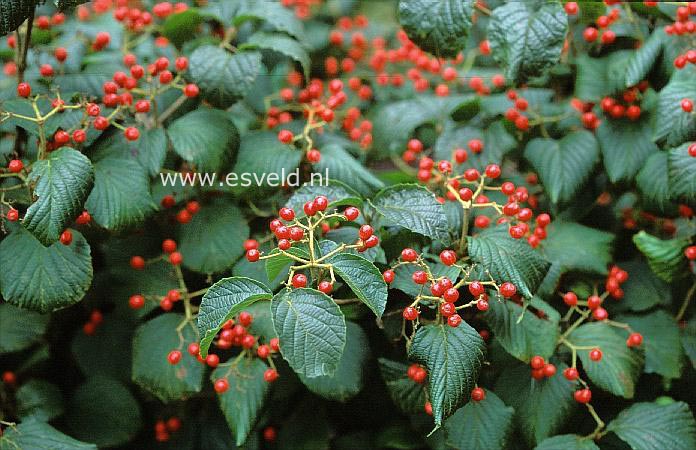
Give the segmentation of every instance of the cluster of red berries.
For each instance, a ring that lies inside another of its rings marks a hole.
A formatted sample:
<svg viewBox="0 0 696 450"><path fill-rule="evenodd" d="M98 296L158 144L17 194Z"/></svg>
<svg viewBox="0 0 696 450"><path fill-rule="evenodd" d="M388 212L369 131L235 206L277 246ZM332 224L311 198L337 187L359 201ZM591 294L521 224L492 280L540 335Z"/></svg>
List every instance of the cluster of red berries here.
<svg viewBox="0 0 696 450"><path fill-rule="evenodd" d="M529 102L524 98L518 95L516 91L511 89L507 91L507 98L513 102L513 106L507 109L505 116L506 119L513 123L518 130L525 132L529 129L529 117L523 113L529 108Z"/></svg>
<svg viewBox="0 0 696 450"><path fill-rule="evenodd" d="M174 416L167 419L166 421L161 419L156 422L154 426L155 438L158 442L165 442L169 441L171 433L175 433L181 429L182 423L178 417Z"/></svg>
<svg viewBox="0 0 696 450"><path fill-rule="evenodd" d="M690 16L696 15L696 3L692 2L688 2L687 5L679 6L676 11L677 18L675 22L664 27L666 34L679 36L687 34L692 34L696 32L696 22L690 20ZM689 60L692 64L694 61ZM675 64L676 66L676 59Z"/></svg>
<svg viewBox="0 0 696 450"><path fill-rule="evenodd" d="M426 381L427 377L427 370L418 364L411 364L407 370L407 374L408 378L415 382L415 383L422 384Z"/></svg>
<svg viewBox="0 0 696 450"><path fill-rule="evenodd" d="M625 90L622 94L620 99L616 99L608 96L603 98L600 103L600 107L605 114L614 119L618 119L625 117L632 121L638 120L642 113L640 106L635 103L640 101L640 95L646 91L648 87L648 81L643 81L635 87Z"/></svg>
<svg viewBox="0 0 696 450"><path fill-rule="evenodd" d="M599 36L602 44L610 44L614 42L616 38L616 33L608 28L610 25L620 18L621 11L618 9L612 9L609 15L602 15L597 18L595 23L596 23L597 28L593 27L587 27L583 32L583 37L586 42L595 42ZM600 30L602 30L600 38Z"/></svg>
<svg viewBox="0 0 696 450"><path fill-rule="evenodd" d="M83 330L84 334L89 336L94 334L99 326L103 323L103 316L100 310L95 309L91 311L88 321L83 325Z"/></svg>
<svg viewBox="0 0 696 450"><path fill-rule="evenodd" d="M536 355L530 359L531 374L532 378L536 380L540 380L544 378L548 378L552 377L556 374L557 370L556 366L550 362L546 362L542 356Z"/></svg>
<svg viewBox="0 0 696 450"><path fill-rule="evenodd" d="M652 226L657 225L665 233L672 236L677 230L675 222L672 218L663 218L642 210L637 210L631 207L622 208L621 214L623 227L629 230L633 230L639 227L639 224L645 223ZM682 204L678 206L680 216L686 218L690 218L694 215L693 210L688 206ZM696 153L696 145L695 147L695 155Z"/></svg>
<svg viewBox="0 0 696 450"><path fill-rule="evenodd" d="M317 6L321 4L322 0L281 0L280 3L287 8L293 9L296 17L302 20L305 20L309 18L311 14L311 8Z"/></svg>

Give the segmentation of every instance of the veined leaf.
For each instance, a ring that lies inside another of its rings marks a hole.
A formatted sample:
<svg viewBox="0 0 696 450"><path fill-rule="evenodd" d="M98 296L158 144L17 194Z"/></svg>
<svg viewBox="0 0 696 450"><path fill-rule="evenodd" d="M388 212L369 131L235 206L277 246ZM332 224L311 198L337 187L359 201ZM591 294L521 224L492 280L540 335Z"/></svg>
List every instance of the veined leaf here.
<svg viewBox="0 0 696 450"><path fill-rule="evenodd" d="M666 40L667 36L662 28L656 28L650 35L632 55L629 59L626 74L626 80L625 87L628 88L636 85L641 81L646 78L651 69L661 53Z"/></svg>
<svg viewBox="0 0 696 450"><path fill-rule="evenodd" d="M542 242L541 249L543 255L554 264L560 264L562 272L576 270L604 275L612 258L612 244L614 240L613 234L602 231L572 222L553 221L547 228L547 238Z"/></svg>
<svg viewBox="0 0 696 450"><path fill-rule="evenodd" d="M251 48L258 48L272 50L289 57L301 65L306 79L309 79L309 74L311 62L309 55L303 46L297 41L283 34L277 33L270 33L261 31L252 35L242 47L242 49Z"/></svg>
<svg viewBox="0 0 696 450"><path fill-rule="evenodd" d="M650 156L659 152L659 148L651 140L652 130L650 118L648 112L643 112L639 120L633 121L627 119L615 120L603 120L596 132L597 137L602 153L604 165L611 182L616 183L622 181L632 180Z"/></svg>
<svg viewBox="0 0 696 450"><path fill-rule="evenodd" d="M439 428L445 419L451 415L469 399L471 391L475 386L484 360L485 344L476 330L469 326L466 322L462 322L458 327L454 328L444 324L422 326L417 330L409 349L409 359L425 366L428 372L428 386L435 424Z"/></svg>
<svg viewBox="0 0 696 450"><path fill-rule="evenodd" d="M599 450L599 448L592 439L571 434L564 434L551 437L544 440L537 445L534 450Z"/></svg>
<svg viewBox="0 0 696 450"><path fill-rule="evenodd" d="M688 273L687 261L683 254L683 249L688 245L686 241L681 239L674 239L664 240L648 234L643 230L633 236L633 241L640 251L645 255L652 270L658 277L667 282L671 282L684 276Z"/></svg>
<svg viewBox="0 0 696 450"><path fill-rule="evenodd" d="M659 93L659 98L657 110L654 139L673 147L688 141L696 140L696 114L684 112L680 103L684 99L696 99L696 83L692 82L696 74L696 69L691 64L683 69L676 72L670 81Z"/></svg>
<svg viewBox="0 0 696 450"><path fill-rule="evenodd" d="M197 321L198 331L201 338L200 347L200 353L202 357L206 357L213 338L227 321L241 312L247 307L256 301L264 299L271 300L272 292L260 282L244 277L222 278L207 290L202 299Z"/></svg>
<svg viewBox="0 0 696 450"><path fill-rule="evenodd" d="M329 201L328 209L343 206L351 205L356 206L361 206L363 201L359 193L347 184L333 179L326 185L321 186L310 184L304 185L295 191L285 205L291 208L295 211L295 215L299 217L305 216L303 206L306 202L314 200L317 196L322 195L326 196Z"/></svg>
<svg viewBox="0 0 696 450"><path fill-rule="evenodd" d="M622 412L612 421L608 425L606 429L613 432L635 450L660 450L664 449L687 450L696 448L696 423L688 405L682 402L675 402L667 405L660 405L653 403L636 403Z"/></svg>
<svg viewBox="0 0 696 450"><path fill-rule="evenodd" d="M513 426L512 428L514 409L506 405L491 391L486 389L486 395L483 400L470 402L458 410L444 424L447 434L447 442L455 448L473 450L502 449L507 447L512 436Z"/></svg>
<svg viewBox="0 0 696 450"><path fill-rule="evenodd" d="M696 201L696 158L689 155L688 148L692 143L688 142L680 146L669 151L668 164L669 172L669 188L670 196L675 199L681 199L690 202Z"/></svg>
<svg viewBox="0 0 696 450"><path fill-rule="evenodd" d="M349 185L358 192L363 195L368 195L373 193L384 186L382 182L344 149L339 144L329 144L322 148L322 159L317 163L313 164L314 170L326 178L340 181Z"/></svg>
<svg viewBox="0 0 696 450"><path fill-rule="evenodd" d="M0 354L24 350L40 340L46 329L50 316L33 311L19 308L7 302L0 304Z"/></svg>
<svg viewBox="0 0 696 450"><path fill-rule="evenodd" d="M376 268L374 264L360 256L348 253L339 253L325 261L327 264L331 264L335 273L345 281L358 298L370 308L378 318L381 318L387 303L387 286L380 271Z"/></svg>
<svg viewBox="0 0 696 450"><path fill-rule="evenodd" d="M13 427L9 427L0 438L0 449L4 450L17 449L58 450L97 450L97 446L93 444L79 441L67 435L62 433L46 423L31 418Z"/></svg>
<svg viewBox="0 0 696 450"><path fill-rule="evenodd" d="M407 413L414 414L422 412L426 401L425 390L424 385L415 382L407 376L408 365L398 362L381 358L378 360L380 372L392 399L397 406L402 412Z"/></svg>
<svg viewBox="0 0 696 450"><path fill-rule="evenodd" d="M378 192L371 202L376 211L391 224L400 226L416 233L435 239L445 239L448 232L448 221L442 205L438 202L433 193L423 186L407 184L402 184L388 187Z"/></svg>
<svg viewBox="0 0 696 450"><path fill-rule="evenodd" d="M676 206L671 199L669 180L668 161L668 152L656 152L647 159L643 167L636 176L636 184L642 196L643 201L647 208L663 213L667 213L676 210Z"/></svg>

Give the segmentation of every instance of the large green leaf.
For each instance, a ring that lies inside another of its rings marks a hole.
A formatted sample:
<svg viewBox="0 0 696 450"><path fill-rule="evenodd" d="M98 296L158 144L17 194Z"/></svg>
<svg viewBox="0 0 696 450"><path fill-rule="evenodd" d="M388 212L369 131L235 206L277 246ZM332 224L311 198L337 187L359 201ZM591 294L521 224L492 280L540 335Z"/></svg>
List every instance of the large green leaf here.
<svg viewBox="0 0 696 450"><path fill-rule="evenodd" d="M334 374L339 364L346 342L346 329L345 318L339 307L326 295L313 289L302 288L282 291L272 299L273 324L280 339L282 355L297 373L309 378Z"/></svg>
<svg viewBox="0 0 696 450"><path fill-rule="evenodd" d="M63 398L60 389L55 385L47 381L38 379L32 379L21 385L15 394L17 402L17 410L19 417L25 419L29 417L43 421L50 421L62 415L64 411Z"/></svg>
<svg viewBox="0 0 696 450"><path fill-rule="evenodd" d="M662 52L663 47L667 40L667 36L663 29L658 27L650 35L632 55L629 59L625 77L626 78L625 87L627 88L636 85L646 78L648 74Z"/></svg>
<svg viewBox="0 0 696 450"><path fill-rule="evenodd" d="M536 170L550 198L553 203L564 203L572 200L578 191L589 177L599 158L599 147L593 134L585 130L569 133L560 140L556 140L548 138L536 138L528 143L525 150L525 158L530 161Z"/></svg>
<svg viewBox="0 0 696 450"><path fill-rule="evenodd" d="M547 237L542 243L541 250L543 255L554 264L560 265L563 271L577 270L591 273L606 274L608 265L612 260L612 245L615 235L573 222L554 221L547 229Z"/></svg>
<svg viewBox="0 0 696 450"><path fill-rule="evenodd" d="M506 351L515 357L527 363L533 356L538 355L547 358L554 354L559 334L558 325L560 318L559 313L549 305L535 297L529 302L531 306L545 313L545 318L540 318L532 311L525 309L511 301L489 301L490 308L483 317L490 327L495 337Z"/></svg>
<svg viewBox="0 0 696 450"><path fill-rule="evenodd" d="M93 159L95 174L94 188L88 198L85 206L92 216L95 222L111 231L118 231L141 224L156 208L150 193L148 171L135 160L107 154Z"/></svg>
<svg viewBox="0 0 696 450"><path fill-rule="evenodd" d="M240 7L235 16L233 22L236 27L251 19L255 19L262 20L277 30L288 34L298 39L302 39L307 38L302 21L294 14L292 10L273 0L243 0L239 2Z"/></svg>
<svg viewBox="0 0 696 450"><path fill-rule="evenodd" d="M202 389L203 378L205 367L195 357L188 354L185 347L189 343L198 341L196 331L193 324L186 324L180 331L183 338L183 343L176 328L183 322L184 316L179 314L169 313L157 317L143 324L137 329L133 342L133 356L132 377L134 382L157 397L164 402L179 400L197 393ZM170 351L180 349L183 354L180 362L175 365L169 364L167 357Z"/></svg>
<svg viewBox="0 0 696 450"><path fill-rule="evenodd" d="M645 112L638 121L633 121L626 119L611 119L603 120L596 132L603 157L604 166L611 182L615 182L632 180L650 156L658 152L658 148L651 140L650 116Z"/></svg>
<svg viewBox="0 0 696 450"><path fill-rule="evenodd" d="M182 158L193 164L196 169L201 172L212 172L220 170L234 155L239 145L239 137L238 132L229 115L222 110L204 108L194 110L175 120L167 129L173 148Z"/></svg>
<svg viewBox="0 0 696 450"><path fill-rule="evenodd" d="M503 121L496 121L483 130L468 125L462 126L452 121L447 121L443 130L435 144L433 158L437 160L452 160L454 150L461 147L471 139L481 139L485 145L485 150L479 154L471 153L465 163L457 168L465 168L474 167L483 172L488 164L500 164L505 155L517 147L517 141L506 129Z"/></svg>
<svg viewBox="0 0 696 450"><path fill-rule="evenodd" d="M164 128L141 129L139 139L135 141L130 141L126 139L124 133L117 133L109 137L110 146L119 147L124 158L134 159L142 165L150 176L155 176L159 174L164 163L168 147L167 136Z"/></svg>
<svg viewBox="0 0 696 450"><path fill-rule="evenodd" d="M0 450L32 449L33 450L97 450L97 446L93 444L79 441L57 430L48 424L34 419L29 419L14 427L7 428L0 437Z"/></svg>
<svg viewBox="0 0 696 450"><path fill-rule="evenodd" d="M357 395L363 389L365 368L370 352L370 346L366 335L358 325L352 322L346 322L346 346L333 376L324 376L309 378L300 374L300 378L310 391L325 398L336 401L344 402Z"/></svg>
<svg viewBox="0 0 696 450"><path fill-rule="evenodd" d="M686 275L688 270L687 261L683 254L683 250L688 244L685 240L679 239L662 240L643 231L641 231L633 236L633 241L640 251L645 255L652 270L658 277L667 282L671 282Z"/></svg>
<svg viewBox="0 0 696 450"><path fill-rule="evenodd" d="M40 0L8 0L0 3L0 36L3 36L15 30L28 18L33 15L36 6L42 3Z"/></svg>
<svg viewBox="0 0 696 450"><path fill-rule="evenodd" d="M211 273L220 272L231 267L238 257L244 254L243 241L249 237L249 227L241 211L232 203L221 198L209 204L203 205L190 222L181 226L179 237L179 250L183 256L183 265L192 270L204 273Z"/></svg>
<svg viewBox="0 0 696 450"><path fill-rule="evenodd" d="M399 20L410 39L418 45L421 49L442 57L455 57L466 45L470 27L471 29L474 4L474 0L400 0L398 7Z"/></svg>
<svg viewBox="0 0 696 450"><path fill-rule="evenodd" d="M636 403L620 413L615 419L608 424L607 429L613 432L634 450L660 450L664 449L687 450L696 448L696 423L688 405L682 402L675 402L667 405L659 405L655 403Z"/></svg>
<svg viewBox="0 0 696 450"><path fill-rule="evenodd" d="M575 82L575 96L582 100L596 102L605 96L619 93L625 89L625 76L629 60L634 52L626 50L627 51L616 51L600 58L595 58L585 54L581 54L576 60L577 74Z"/></svg>
<svg viewBox="0 0 696 450"><path fill-rule="evenodd" d="M424 385L415 382L407 376L408 365L398 362L389 360L381 357L378 361L380 372L392 399L397 406L402 412L407 413L414 414L422 412L426 401Z"/></svg>
<svg viewBox="0 0 696 450"><path fill-rule="evenodd" d="M515 420L528 448L560 431L573 413L577 404L573 398L576 383L566 380L561 373L568 366L562 364L556 364L557 372L554 376L540 380L533 379L530 375L530 369L528 365L520 365L504 370L496 383L494 391L506 404L514 408L515 412Z"/></svg>
<svg viewBox="0 0 696 450"><path fill-rule="evenodd" d="M428 380L429 398L432 405L434 422L438 428L442 425L444 420L450 416L469 399L470 394L475 385L485 357L485 345L478 332L463 321L458 327L454 328L445 324L427 325L418 328L408 351L409 359L425 366L428 372Z"/></svg>
<svg viewBox="0 0 696 450"><path fill-rule="evenodd" d="M272 298L272 292L260 282L243 277L222 278L207 290L202 299L197 320L198 331L201 338L200 347L200 353L203 357L207 356L208 350L213 339L220 329L227 321L241 312L248 306L259 300Z"/></svg>
<svg viewBox="0 0 696 450"><path fill-rule="evenodd" d="M311 62L309 55L303 46L297 41L284 34L278 33L272 33L261 31L252 35L242 47L243 49L250 48L258 48L272 50L289 57L301 65L306 79L309 79L309 74Z"/></svg>
<svg viewBox="0 0 696 450"><path fill-rule="evenodd" d="M67 245L57 242L45 248L33 235L22 228L18 228L0 242L0 290L5 301L20 307L44 313L57 310L71 305L81 300L91 283L93 274L91 252L90 247L85 238L77 231L72 230L73 238L71 245Z"/></svg>
<svg viewBox="0 0 696 450"><path fill-rule="evenodd" d="M67 422L74 436L79 439L93 442L101 447L112 447L122 445L131 440L138 432L142 425L140 405L127 388L121 382L105 377L95 377L89 379L83 384L79 386L73 394L67 410Z"/></svg>
<svg viewBox="0 0 696 450"><path fill-rule="evenodd" d="M646 315L626 315L618 316L617 320L629 324L634 331L641 333L644 339L643 344L645 351L645 365L644 372L649 373L656 373L667 378L679 378L682 372L684 355L682 347L679 328L674 318L663 310L658 310Z"/></svg>
<svg viewBox="0 0 696 450"><path fill-rule="evenodd" d="M117 379L123 382L130 382L131 378L132 352L132 340L134 332L134 325L131 321L125 320L123 316L114 314L105 314L102 322L93 334L89 335L82 333L77 333L72 342L71 349L74 359L84 375L88 377L103 376ZM114 358L114 354L118 354L119 358Z"/></svg>
<svg viewBox="0 0 696 450"><path fill-rule="evenodd" d="M188 40L193 39L199 26L204 20L204 16L195 8L188 8L187 10L177 13L168 16L162 24L162 34L170 40L175 46L179 47Z"/></svg>
<svg viewBox="0 0 696 450"><path fill-rule="evenodd" d="M484 401L471 401L455 412L445 423L445 429L447 433L447 442L455 448L460 449L475 450L504 449L509 445L513 429L513 408L507 406L491 391L487 390Z"/></svg>
<svg viewBox="0 0 696 450"><path fill-rule="evenodd" d="M625 344L628 333L601 322L596 322L583 325L574 330L567 338L574 345L579 346L598 347L603 355L600 361L592 361L589 357L589 350L579 350L578 355L582 363L582 367L591 381L601 388L610 392L615 395L630 399L634 396L637 382L643 368L644 358L642 349L630 348Z"/></svg>
<svg viewBox="0 0 696 450"><path fill-rule="evenodd" d="M89 159L78 151L68 147L64 147L56 151L49 153L47 159L36 161L27 180L31 183L35 183L34 193L38 198L28 209L22 223L30 231L45 245L49 245L58 240L61 234L82 210L84 203L92 188L94 181L94 172Z"/></svg>
<svg viewBox="0 0 696 450"><path fill-rule="evenodd" d="M671 199L668 166L668 152L656 152L647 159L643 167L638 173L636 177L636 184L641 194L643 202L647 208L663 213L673 211L677 208ZM679 183L679 179L674 180Z"/></svg>
<svg viewBox="0 0 696 450"><path fill-rule="evenodd" d="M423 186L412 184L401 184L388 187L378 192L371 202L377 213L384 217L389 224L399 226L414 232L436 240L446 238L448 231L448 221L442 204L438 202L433 193Z"/></svg>
<svg viewBox="0 0 696 450"><path fill-rule="evenodd" d="M9 303L2 303L0 306L0 354L5 353L23 350L40 340L46 330L50 316L38 313L34 311L26 310L21 309Z"/></svg>
<svg viewBox="0 0 696 450"><path fill-rule="evenodd" d="M226 50L215 45L205 45L197 48L190 56L190 67L189 71L191 79L198 85L204 98L215 106L223 108L231 106L235 102L245 96L251 89L262 66L260 52L241 52L233 55Z"/></svg>
<svg viewBox="0 0 696 450"><path fill-rule="evenodd" d="M383 278L381 273L373 263L362 257L351 253L339 253L324 262L332 265L335 273L345 281L358 298L370 308L374 312L377 317L381 317L386 306L387 300L387 286Z"/></svg>
<svg viewBox="0 0 696 450"><path fill-rule="evenodd" d="M686 355L691 363L692 367L696 368L696 320L692 319L687 324L681 331L681 340L682 346Z"/></svg>
<svg viewBox="0 0 696 450"><path fill-rule="evenodd" d="M696 100L696 85L693 81L696 74L696 68L690 65L675 73L675 74L667 85L659 93L659 98L657 110L654 138L672 147L677 146L685 142L696 139L696 114L684 112L681 106L681 100L686 99Z"/></svg>
<svg viewBox="0 0 696 450"><path fill-rule="evenodd" d="M672 198L686 201L690 203L696 201L696 158L689 156L688 147L694 143L688 142L680 146L669 151L668 165L669 171L669 191Z"/></svg>
<svg viewBox="0 0 696 450"><path fill-rule="evenodd" d="M320 174L329 179L334 179L347 184L362 195L370 195L385 185L364 166L352 156L340 145L333 143L325 146L321 149L322 157L318 163L313 164L315 171Z"/></svg>
<svg viewBox="0 0 696 450"><path fill-rule="evenodd" d="M591 438L583 437L571 434L564 434L555 436L545 439L536 446L533 450L599 450L599 448Z"/></svg>
<svg viewBox="0 0 696 450"><path fill-rule="evenodd" d="M468 237L468 251L472 258L484 266L497 281L510 281L516 286L518 292L525 297L530 298L544 278L550 267L550 263L545 259L524 240L512 239L507 231L507 226L488 229L472 237Z"/></svg>
<svg viewBox="0 0 696 450"><path fill-rule="evenodd" d="M236 443L239 447L246 441L255 423L268 395L270 385L265 381L263 375L268 366L258 358L244 358L236 364L230 367L218 367L211 375L211 380L214 381L220 378L226 378L230 387L222 394L217 394L220 406L235 437Z"/></svg>
<svg viewBox="0 0 696 450"><path fill-rule="evenodd" d="M567 15L560 2L512 2L494 9L487 31L492 53L495 59L501 63L506 68L505 77L516 82L534 76L542 74L543 70L557 63L560 57L568 27Z"/></svg>
<svg viewBox="0 0 696 450"><path fill-rule="evenodd" d="M236 175L237 189L243 192L247 191L253 194L259 194L277 191L281 183L285 182L289 185L297 186L300 182L299 172L295 172L302 159L302 152L292 146L279 142L277 134L261 131L252 131L244 136L241 141L238 157L232 173Z"/></svg>
<svg viewBox="0 0 696 450"><path fill-rule="evenodd" d="M620 267L628 273L629 277L627 281L621 285L625 295L621 301L621 305L632 311L646 311L657 305L664 304L669 305L672 297L669 285L658 277L650 268L645 261L641 259L636 261L622 262Z"/></svg>

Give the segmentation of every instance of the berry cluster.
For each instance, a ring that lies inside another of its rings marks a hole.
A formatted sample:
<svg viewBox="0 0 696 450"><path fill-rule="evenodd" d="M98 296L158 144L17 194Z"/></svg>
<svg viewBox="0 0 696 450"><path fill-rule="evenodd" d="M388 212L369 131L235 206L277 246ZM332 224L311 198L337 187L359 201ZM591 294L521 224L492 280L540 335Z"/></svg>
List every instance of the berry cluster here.
<svg viewBox="0 0 696 450"><path fill-rule="evenodd" d="M587 27L583 32L583 37L586 42L595 42L599 36L602 44L608 45L613 43L616 38L616 33L607 27L619 20L621 13L620 9L616 8L611 10L609 15L602 15L597 18L595 23L596 27ZM575 10L577 15L577 4L575 4ZM566 11L568 11L568 7L566 5Z"/></svg>
<svg viewBox="0 0 696 450"><path fill-rule="evenodd" d="M170 434L175 433L181 429L182 424L181 419L175 416L171 416L166 421L162 419L157 420L154 425L155 439L159 442L166 442L170 440Z"/></svg>
<svg viewBox="0 0 696 450"><path fill-rule="evenodd" d="M603 112L613 119L618 119L625 117L632 121L638 120L642 113L639 103L642 98L642 94L647 90L648 86L647 81L643 81L635 87L625 90L619 99L610 97L604 97L599 104Z"/></svg>

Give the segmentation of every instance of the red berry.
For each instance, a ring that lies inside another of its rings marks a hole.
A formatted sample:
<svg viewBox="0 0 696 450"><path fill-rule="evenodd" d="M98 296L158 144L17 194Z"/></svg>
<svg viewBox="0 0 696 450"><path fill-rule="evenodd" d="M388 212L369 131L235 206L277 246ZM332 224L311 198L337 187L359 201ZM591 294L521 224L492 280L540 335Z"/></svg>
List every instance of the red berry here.
<svg viewBox="0 0 696 450"><path fill-rule="evenodd" d="M489 305L488 301L483 298L481 298L476 302L476 306L478 310L484 312L488 310L489 309Z"/></svg>
<svg viewBox="0 0 696 450"><path fill-rule="evenodd" d="M292 209L287 207L284 207L279 210L279 216L283 219L287 221L291 221L295 219L295 214L293 210Z"/></svg>
<svg viewBox="0 0 696 450"><path fill-rule="evenodd" d="M331 282L324 280L325 281L321 281L318 285L318 290L328 295L332 292L333 288L333 286Z"/></svg>
<svg viewBox="0 0 696 450"><path fill-rule="evenodd" d="M188 353L192 356L198 356L199 354L200 349L199 344L195 343L190 343L188 347L187 348Z"/></svg>
<svg viewBox="0 0 696 450"><path fill-rule="evenodd" d="M484 294L485 290L484 286L478 281L472 281L468 286L468 288L471 294L476 298Z"/></svg>
<svg viewBox="0 0 696 450"><path fill-rule="evenodd" d="M693 111L693 102L689 99L683 99L681 102L681 107L685 112L689 113Z"/></svg>
<svg viewBox="0 0 696 450"><path fill-rule="evenodd" d="M219 362L219 356L215 354L208 354L206 358L205 357L205 362L209 367L214 368L218 366Z"/></svg>
<svg viewBox="0 0 696 450"><path fill-rule="evenodd" d="M24 98L28 97L31 93L31 87L28 83L24 82L17 84L17 92L20 97L24 97Z"/></svg>
<svg viewBox="0 0 696 450"><path fill-rule="evenodd" d="M600 349L599 348L595 348L589 351L589 358L593 361L600 361L602 357L602 353Z"/></svg>
<svg viewBox="0 0 696 450"><path fill-rule="evenodd" d="M454 314L447 318L447 323L450 327L455 328L459 326L461 324L462 320L461 315L460 317L458 314Z"/></svg>
<svg viewBox="0 0 696 450"><path fill-rule="evenodd" d="M389 269L383 273L383 277L384 281L388 284L392 283L394 281L395 273L393 270Z"/></svg>
<svg viewBox="0 0 696 450"><path fill-rule="evenodd" d="M597 29L592 27L589 27L584 30L583 35L584 40L588 42L593 42L597 39L598 35L598 33Z"/></svg>
<svg viewBox="0 0 696 450"><path fill-rule="evenodd" d="M566 292L568 293L564 294L563 299L565 304L571 307L577 305L578 301L577 295L575 293L571 292Z"/></svg>
<svg viewBox="0 0 696 450"><path fill-rule="evenodd" d="M169 255L169 260L171 264L176 265L180 265L183 260L183 256L178 252L174 252Z"/></svg>
<svg viewBox="0 0 696 450"><path fill-rule="evenodd" d="M574 392L574 399L579 403L586 404L590 402L591 400L591 391L588 389L582 389Z"/></svg>
<svg viewBox="0 0 696 450"><path fill-rule="evenodd" d="M501 170L499 166L495 164L491 164L486 167L485 172L486 176L493 179L498 178L501 174Z"/></svg>
<svg viewBox="0 0 696 450"><path fill-rule="evenodd" d="M195 84L187 84L184 88L183 92L185 96L190 98L198 96L199 92L199 87Z"/></svg>
<svg viewBox="0 0 696 450"><path fill-rule="evenodd" d="M306 287L307 283L307 277L303 274L295 274L292 278L291 282L293 287L296 288L302 288Z"/></svg>
<svg viewBox="0 0 696 450"><path fill-rule="evenodd" d="M321 154L319 150L315 149L311 149L307 152L306 156L308 162L312 163L316 163L320 162L321 158Z"/></svg>
<svg viewBox="0 0 696 450"><path fill-rule="evenodd" d="M693 246L689 246L684 250L684 254L688 260L695 260L696 258L696 245L691 245Z"/></svg>
<svg viewBox="0 0 696 450"><path fill-rule="evenodd" d="M348 207L344 212L344 214L347 220L352 221L353 221L357 219L360 213L358 209L359 208L352 207Z"/></svg>
<svg viewBox="0 0 696 450"><path fill-rule="evenodd" d="M168 355L167 360L168 358L168 362L172 365L174 365L178 364L181 359L182 355L181 351L177 350L172 350Z"/></svg>
<svg viewBox="0 0 696 450"><path fill-rule="evenodd" d="M452 250L443 250L440 255L440 259L444 265L450 266L456 263L457 259L457 257L456 253Z"/></svg>
<svg viewBox="0 0 696 450"><path fill-rule="evenodd" d="M251 262L255 262L259 260L260 256L260 252L256 249L251 249L247 250L246 255L247 260Z"/></svg>
<svg viewBox="0 0 696 450"><path fill-rule="evenodd" d="M471 399L477 402L484 400L485 396L485 390L479 387L477 387L472 390L471 395Z"/></svg>
<svg viewBox="0 0 696 450"><path fill-rule="evenodd" d="M456 308L454 304L450 302L445 302L441 304L440 305L440 312L444 317L448 317L456 313Z"/></svg>
<svg viewBox="0 0 696 450"><path fill-rule="evenodd" d="M10 208L8 211L6 216L8 221L12 222L16 222L19 218L19 211L13 208Z"/></svg>
<svg viewBox="0 0 696 450"><path fill-rule="evenodd" d="M72 233L68 230L64 230L60 236L60 242L64 245L70 245L73 239Z"/></svg>
<svg viewBox="0 0 696 450"><path fill-rule="evenodd" d="M21 172L24 166L22 161L18 159L14 159L9 162L8 167L9 171L13 173L17 173Z"/></svg>
<svg viewBox="0 0 696 450"><path fill-rule="evenodd" d="M266 382L271 383L277 380L278 376L278 372L274 369L272 368L268 368L264 373L264 379Z"/></svg>
<svg viewBox="0 0 696 450"><path fill-rule="evenodd" d="M545 363L544 358L540 356L536 355L531 358L530 362L530 366L534 369L541 369L544 367Z"/></svg>
<svg viewBox="0 0 696 450"><path fill-rule="evenodd" d="M359 235L360 239L364 241L368 239L369 237L373 235L373 228L369 225L365 224L360 227L359 231Z"/></svg>
<svg viewBox="0 0 696 450"><path fill-rule="evenodd" d="M565 10L568 15L576 15L578 12L578 4L575 2L567 2L564 6Z"/></svg>
<svg viewBox="0 0 696 450"><path fill-rule="evenodd" d="M411 321L415 320L418 316L418 310L415 308L410 306L405 308L404 309L402 315L404 319Z"/></svg>
<svg viewBox="0 0 696 450"><path fill-rule="evenodd" d="M566 379L570 381L574 381L578 379L579 375L579 373L577 369L572 367L568 367L563 371L563 375Z"/></svg>
<svg viewBox="0 0 696 450"><path fill-rule="evenodd" d="M59 47L54 50L54 56L58 62L64 62L67 58L68 54L66 49L62 47Z"/></svg>
<svg viewBox="0 0 696 450"><path fill-rule="evenodd" d="M516 292L516 288L515 285L509 282L504 282L500 287L500 294L504 297L508 298L513 296Z"/></svg>
<svg viewBox="0 0 696 450"><path fill-rule="evenodd" d="M424 284L427 282L428 276L427 278L427 273L424 271L419 270L419 271L414 272L412 276L413 282L417 284Z"/></svg>
<svg viewBox="0 0 696 450"><path fill-rule="evenodd" d="M411 262L416 261L417 257L418 259L418 254L412 249L410 248L406 248L402 250L401 255L402 260L406 261L407 262Z"/></svg>
<svg viewBox="0 0 696 450"><path fill-rule="evenodd" d="M253 315L246 311L243 311L239 314L238 318L239 322L243 327L247 327L251 325L253 321Z"/></svg>
<svg viewBox="0 0 696 450"><path fill-rule="evenodd" d="M278 134L278 140L283 143L286 144L290 144L293 140L294 137L292 132L284 129L285 130L281 130Z"/></svg>
<svg viewBox="0 0 696 450"><path fill-rule="evenodd" d="M630 347L634 347L639 346L641 345L643 341L643 336L639 333L635 333L635 332L630 334L627 340L627 346Z"/></svg>
<svg viewBox="0 0 696 450"><path fill-rule="evenodd" d="M606 320L608 318L608 314L607 310L601 307L596 308L592 313L593 318L598 321Z"/></svg>
<svg viewBox="0 0 696 450"><path fill-rule="evenodd" d="M227 391L229 387L229 384L227 379L221 378L223 379L219 379L215 380L214 385L214 390L219 394L223 393Z"/></svg>
<svg viewBox="0 0 696 450"><path fill-rule="evenodd" d="M542 368L545 377L549 378L555 375L557 370L556 366L550 363L548 363Z"/></svg>
<svg viewBox="0 0 696 450"><path fill-rule="evenodd" d="M140 135L139 131L137 128L133 127L128 127L124 132L126 139L130 141L134 141L138 139Z"/></svg>
<svg viewBox="0 0 696 450"><path fill-rule="evenodd" d="M5 384L10 385L14 385L16 382L16 374L13 372L9 371L5 371L2 375L2 382Z"/></svg>
<svg viewBox="0 0 696 450"><path fill-rule="evenodd" d="M602 298L596 295L593 295L588 298L587 303L588 308L593 310L599 308L602 303Z"/></svg>
<svg viewBox="0 0 696 450"><path fill-rule="evenodd" d="M257 350L257 354L260 358L265 359L270 355L271 351L271 347L265 344L263 344L258 346Z"/></svg>

